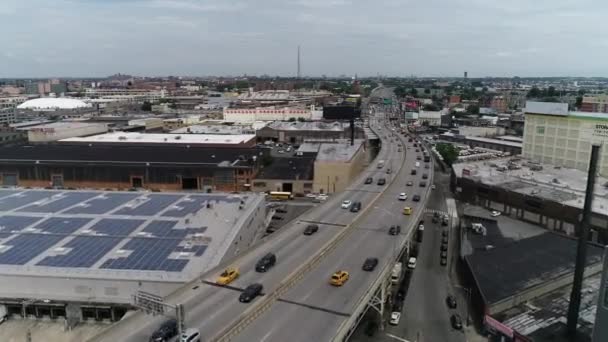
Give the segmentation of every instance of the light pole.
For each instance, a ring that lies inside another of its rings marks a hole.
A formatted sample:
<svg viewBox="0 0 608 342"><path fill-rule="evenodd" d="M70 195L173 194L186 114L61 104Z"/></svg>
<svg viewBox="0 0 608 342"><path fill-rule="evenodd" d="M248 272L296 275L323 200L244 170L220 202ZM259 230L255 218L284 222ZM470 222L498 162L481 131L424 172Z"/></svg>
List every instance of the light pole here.
<svg viewBox="0 0 608 342"><path fill-rule="evenodd" d="M465 305L466 311L466 326L468 327L470 324L470 316L469 312L470 312L469 306L472 305L471 300L471 289L467 287L465 287L458 285L454 285L454 287L458 288L464 291L466 294L467 301Z"/></svg>

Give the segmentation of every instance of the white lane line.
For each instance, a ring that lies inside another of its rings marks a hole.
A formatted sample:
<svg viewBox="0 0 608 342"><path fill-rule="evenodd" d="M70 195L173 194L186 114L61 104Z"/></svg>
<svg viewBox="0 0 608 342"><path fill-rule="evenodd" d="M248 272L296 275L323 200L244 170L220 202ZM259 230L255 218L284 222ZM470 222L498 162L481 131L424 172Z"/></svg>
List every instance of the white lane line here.
<svg viewBox="0 0 608 342"><path fill-rule="evenodd" d="M387 333L386 334L387 336L402 342L411 342L403 338Z"/></svg>

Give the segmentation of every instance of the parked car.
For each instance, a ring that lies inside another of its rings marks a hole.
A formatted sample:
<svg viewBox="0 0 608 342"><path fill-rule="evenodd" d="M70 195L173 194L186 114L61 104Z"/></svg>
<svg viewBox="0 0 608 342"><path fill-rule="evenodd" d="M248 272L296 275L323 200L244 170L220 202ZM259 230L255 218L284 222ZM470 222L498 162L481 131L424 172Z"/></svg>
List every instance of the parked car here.
<svg viewBox="0 0 608 342"><path fill-rule="evenodd" d="M416 257L411 257L408 259L407 268L410 269L415 269L417 261Z"/></svg>
<svg viewBox="0 0 608 342"><path fill-rule="evenodd" d="M259 295L260 295L263 289L263 285L258 283L253 283L246 287L239 297L239 301L245 303L249 303Z"/></svg>
<svg viewBox="0 0 608 342"><path fill-rule="evenodd" d="M457 306L457 302L455 297L451 295L448 295L446 298L446 302L449 308L455 309Z"/></svg>
<svg viewBox="0 0 608 342"><path fill-rule="evenodd" d="M447 251L441 251L440 253L440 257L443 258L447 258Z"/></svg>
<svg viewBox="0 0 608 342"><path fill-rule="evenodd" d="M389 235L396 235L400 234L401 230L401 227L398 225L391 225L389 229Z"/></svg>
<svg viewBox="0 0 608 342"><path fill-rule="evenodd" d="M178 334L177 319L169 319L161 324L161 325L151 336L149 340L151 342L163 342L168 341L174 337Z"/></svg>
<svg viewBox="0 0 608 342"><path fill-rule="evenodd" d="M255 268L257 272L262 272L262 273L267 271L275 265L276 261L276 257L273 253L269 253L264 256L256 263L256 267Z"/></svg>
<svg viewBox="0 0 608 342"><path fill-rule="evenodd" d="M490 215L493 217L496 217L501 215L501 212L497 211L492 211Z"/></svg>
<svg viewBox="0 0 608 342"><path fill-rule="evenodd" d="M394 325L398 325L400 320L401 314L400 312L392 312L391 315L390 319L389 324Z"/></svg>
<svg viewBox="0 0 608 342"><path fill-rule="evenodd" d="M440 263L441 266L446 266L447 264L447 258L441 258Z"/></svg>
<svg viewBox="0 0 608 342"><path fill-rule="evenodd" d="M367 177L364 183L367 184L371 184L373 182L373 178L371 177Z"/></svg>
<svg viewBox="0 0 608 342"><path fill-rule="evenodd" d="M451 317L451 323L453 328L457 330L461 330L462 328L462 320L458 314L453 314Z"/></svg>
<svg viewBox="0 0 608 342"><path fill-rule="evenodd" d="M442 244L440 249L442 250L440 251L447 251L448 247L447 244Z"/></svg>
<svg viewBox="0 0 608 342"><path fill-rule="evenodd" d="M311 235L315 233L319 230L319 226L315 224L309 224L305 229L303 233L305 235Z"/></svg>
<svg viewBox="0 0 608 342"><path fill-rule="evenodd" d="M378 263L378 259L376 258L370 257L372 258L367 258L364 262L362 268L365 272L366 271L370 272L374 270Z"/></svg>
<svg viewBox="0 0 608 342"><path fill-rule="evenodd" d="M442 243L448 244L446 243L448 243L448 237L446 236L442 236Z"/></svg>

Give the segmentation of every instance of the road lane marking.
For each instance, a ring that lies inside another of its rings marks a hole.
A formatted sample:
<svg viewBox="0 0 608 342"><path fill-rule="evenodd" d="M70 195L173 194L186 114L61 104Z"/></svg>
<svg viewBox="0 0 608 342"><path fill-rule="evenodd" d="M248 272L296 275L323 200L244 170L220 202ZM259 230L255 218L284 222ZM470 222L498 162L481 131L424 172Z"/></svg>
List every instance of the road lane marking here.
<svg viewBox="0 0 608 342"><path fill-rule="evenodd" d="M320 224L324 225L342 227L346 227L347 225L345 224L333 223L321 221L305 220L300 220L300 222L316 224Z"/></svg>
<svg viewBox="0 0 608 342"><path fill-rule="evenodd" d="M320 311L332 314L345 317L350 317L350 314L333 310L320 307L298 302L280 298L276 300L282 302L284 302L290 304L292 304L304 307L314 310Z"/></svg>
<svg viewBox="0 0 608 342"><path fill-rule="evenodd" d="M410 342L410 341L400 337L393 335L389 333L386 333L387 336L402 342Z"/></svg>

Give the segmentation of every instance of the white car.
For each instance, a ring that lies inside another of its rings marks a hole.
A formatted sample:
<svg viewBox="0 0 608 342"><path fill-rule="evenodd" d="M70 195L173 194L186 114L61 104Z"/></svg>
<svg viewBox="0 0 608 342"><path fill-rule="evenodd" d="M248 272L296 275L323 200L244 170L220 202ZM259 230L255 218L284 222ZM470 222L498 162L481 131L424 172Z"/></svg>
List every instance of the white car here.
<svg viewBox="0 0 608 342"><path fill-rule="evenodd" d="M352 205L352 201L348 200L346 200L342 202L341 207L341 208L346 209L347 209Z"/></svg>
<svg viewBox="0 0 608 342"><path fill-rule="evenodd" d="M501 215L501 212L497 211L492 211L490 215L493 217L496 217Z"/></svg>
<svg viewBox="0 0 608 342"><path fill-rule="evenodd" d="M407 268L411 269L415 269L416 265L416 261L417 261L416 257L410 257L407 264Z"/></svg>
<svg viewBox="0 0 608 342"><path fill-rule="evenodd" d="M405 193L400 193L398 197L398 200L403 201L405 201L407 198L407 194Z"/></svg>
<svg viewBox="0 0 608 342"><path fill-rule="evenodd" d="M401 313L399 312L392 312L391 315L389 323L392 325L398 325L400 320Z"/></svg>
<svg viewBox="0 0 608 342"><path fill-rule="evenodd" d="M436 187L434 183L431 187L432 190L433 188L433 191Z"/></svg>

